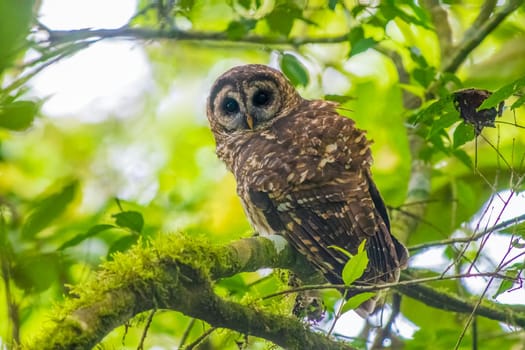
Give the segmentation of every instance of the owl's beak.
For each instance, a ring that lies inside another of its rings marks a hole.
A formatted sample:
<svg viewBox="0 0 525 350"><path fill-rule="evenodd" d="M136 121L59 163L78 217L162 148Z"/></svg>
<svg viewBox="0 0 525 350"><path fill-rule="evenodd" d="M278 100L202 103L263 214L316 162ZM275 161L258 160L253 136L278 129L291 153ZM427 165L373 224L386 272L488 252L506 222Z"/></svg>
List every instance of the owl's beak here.
<svg viewBox="0 0 525 350"><path fill-rule="evenodd" d="M251 130L253 130L253 126L254 122L253 117L247 114L246 117L246 122L248 126Z"/></svg>

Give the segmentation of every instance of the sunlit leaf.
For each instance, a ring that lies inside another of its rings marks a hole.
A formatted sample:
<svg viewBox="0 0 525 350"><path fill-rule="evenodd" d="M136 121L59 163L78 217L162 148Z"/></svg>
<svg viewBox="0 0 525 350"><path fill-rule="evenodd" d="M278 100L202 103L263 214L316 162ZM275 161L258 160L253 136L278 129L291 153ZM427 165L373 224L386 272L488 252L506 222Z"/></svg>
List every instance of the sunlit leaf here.
<svg viewBox="0 0 525 350"><path fill-rule="evenodd" d="M414 124L423 122L427 123L432 121L435 117L440 115L446 112L452 112L456 111L452 102L454 98L450 95L445 98L440 99L421 109L416 113L409 118L409 122ZM459 113L458 116L459 119Z"/></svg>
<svg viewBox="0 0 525 350"><path fill-rule="evenodd" d="M515 270L508 270L510 271L506 271L505 276L509 279L503 279L500 283L499 287L495 293L492 297L495 299L496 298L503 293L511 289L513 289L512 288L519 273Z"/></svg>
<svg viewBox="0 0 525 350"><path fill-rule="evenodd" d="M454 131L453 138L453 147L456 148L460 147L466 143L474 139L475 136L474 129L472 126L465 123L460 123L456 128Z"/></svg>
<svg viewBox="0 0 525 350"><path fill-rule="evenodd" d="M67 248L75 246L87 239L92 237L102 232L116 227L116 226L108 224L99 224L101 225L96 225L92 227L86 232L82 234L80 234L67 241L61 245L58 249L59 250L63 250Z"/></svg>
<svg viewBox="0 0 525 350"><path fill-rule="evenodd" d="M525 222L521 222L517 224L512 226L506 227L506 228L499 231L499 233L506 234L517 235L523 237L525 237Z"/></svg>
<svg viewBox="0 0 525 350"><path fill-rule="evenodd" d="M433 67L427 67L425 68L415 68L412 73L414 80L418 82L422 87L428 87L434 81L436 74L436 69Z"/></svg>
<svg viewBox="0 0 525 350"><path fill-rule="evenodd" d="M293 26L295 19L301 17L301 10L292 3L287 3L286 5L282 5L278 6L265 18L267 22L269 27L274 31L284 36L288 36Z"/></svg>
<svg viewBox="0 0 525 350"><path fill-rule="evenodd" d="M520 97L511 105L511 109L515 109L520 107L525 104L525 95L524 95Z"/></svg>
<svg viewBox="0 0 525 350"><path fill-rule="evenodd" d="M471 157L462 149L456 149L452 151L453 156L459 160L466 166L470 169L474 169L474 166Z"/></svg>
<svg viewBox="0 0 525 350"><path fill-rule="evenodd" d="M331 245L332 246L328 246L328 248L336 250L342 253L348 257L348 258L352 258L354 255L347 251L347 250L337 246Z"/></svg>
<svg viewBox="0 0 525 350"><path fill-rule="evenodd" d="M333 94L329 94L324 96L324 100L336 102L340 104L343 104L350 101L355 99L356 98L352 96L338 95Z"/></svg>
<svg viewBox="0 0 525 350"><path fill-rule="evenodd" d="M415 24L427 29L432 29L426 17L420 18L414 16L406 12L393 1L383 1L379 7L379 8L386 18L393 18L397 17L407 23L411 24ZM415 14L418 16L424 12L419 11Z"/></svg>
<svg viewBox="0 0 525 350"><path fill-rule="evenodd" d="M249 31L255 28L257 21L253 20L242 20L240 21L236 21L230 22L230 23L226 31L228 38L233 39L239 39L247 35Z"/></svg>
<svg viewBox="0 0 525 350"><path fill-rule="evenodd" d="M493 92L491 96L486 99L479 107L478 110L486 109L498 106L500 102L505 100L525 87L525 77L522 77L509 84L505 85L499 89Z"/></svg>
<svg viewBox="0 0 525 350"><path fill-rule="evenodd" d="M281 58L280 64L283 72L290 80L294 86L302 85L305 86L308 84L309 80L308 72L301 62L293 55L284 53Z"/></svg>
<svg viewBox="0 0 525 350"><path fill-rule="evenodd" d="M6 105L0 106L0 127L15 131L21 131L26 129L32 124L38 110L38 107L36 103L31 101L16 101Z"/></svg>
<svg viewBox="0 0 525 350"><path fill-rule="evenodd" d="M350 49L349 57L363 52L372 47L377 43L374 39L369 37L365 37L363 28L360 26L352 28L348 36L351 46L351 51Z"/></svg>
<svg viewBox="0 0 525 350"><path fill-rule="evenodd" d="M16 1L0 1L0 12L1 16L0 25L0 74L4 69L5 67L9 66L14 59L21 48L25 48L23 44L27 35L29 34L29 30L32 17L33 1L31 0L18 0Z"/></svg>
<svg viewBox="0 0 525 350"><path fill-rule="evenodd" d="M123 228L127 228L134 232L139 233L142 231L144 225L144 221L143 217L141 213L136 211L123 211L111 216L116 219L115 220L116 225Z"/></svg>
<svg viewBox="0 0 525 350"><path fill-rule="evenodd" d="M364 302L370 299L375 296L375 293L371 292L365 292L356 295L345 301L345 302L342 308L341 313L344 313L348 311L356 309L358 307Z"/></svg>
<svg viewBox="0 0 525 350"><path fill-rule="evenodd" d="M59 260L59 255L56 253L43 253L21 252L16 258L16 262L13 268L12 274L16 285L27 292L40 293L49 288L58 278L60 265Z"/></svg>
<svg viewBox="0 0 525 350"><path fill-rule="evenodd" d="M366 240L363 240L360 245L358 249L358 253L353 256L345 265L342 272L342 279L346 285L350 285L362 276L368 264L368 258L367 253L365 249Z"/></svg>
<svg viewBox="0 0 525 350"><path fill-rule="evenodd" d="M426 68L429 66L427 61L424 56L423 56L421 51L418 47L412 46L409 48L410 56L415 63L421 68Z"/></svg>
<svg viewBox="0 0 525 350"><path fill-rule="evenodd" d="M74 198L79 183L75 180L67 184L59 191L43 198L36 203L33 210L32 210L24 221L21 232L24 239L27 239L32 237L48 226L63 213Z"/></svg>
<svg viewBox="0 0 525 350"><path fill-rule="evenodd" d="M127 250L133 246L138 241L139 237L138 235L127 235L122 237L113 243L110 247L107 254L107 259L112 261L112 257L114 253L119 252L123 252Z"/></svg>
<svg viewBox="0 0 525 350"><path fill-rule="evenodd" d="M455 112L457 113L445 113L439 116L437 119L433 121L430 129L427 136L427 139L429 139L433 136L440 133L446 128L447 128L451 126L459 120L459 113Z"/></svg>

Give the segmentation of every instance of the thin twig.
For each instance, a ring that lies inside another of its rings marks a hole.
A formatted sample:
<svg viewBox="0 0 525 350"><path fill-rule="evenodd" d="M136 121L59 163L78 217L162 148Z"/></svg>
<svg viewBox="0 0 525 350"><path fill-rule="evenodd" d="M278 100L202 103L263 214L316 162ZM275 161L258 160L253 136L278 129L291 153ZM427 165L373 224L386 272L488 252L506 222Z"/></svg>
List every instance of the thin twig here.
<svg viewBox="0 0 525 350"><path fill-rule="evenodd" d="M342 284L328 284L306 285L292 288L269 294L263 297L262 300L270 299L275 297L294 293L312 290L323 290L328 289L345 290L361 292L371 292L404 286L412 286L424 283L431 282L478 277L491 277L509 280L514 280L513 278L492 272L486 272L484 273L456 274L447 276L438 275L436 276L421 278L374 285L352 285L350 286Z"/></svg>
<svg viewBox="0 0 525 350"><path fill-rule="evenodd" d="M184 345L188 338L191 331L197 320L196 318L192 318L189 324L186 328L182 336L178 347L179 349L183 349Z"/></svg>
<svg viewBox="0 0 525 350"><path fill-rule="evenodd" d="M155 307L154 310L153 308L148 316L144 329L142 333L141 338L137 347L137 350L143 350L144 348L144 343L150 326L153 320L153 318L157 310Z"/></svg>
<svg viewBox="0 0 525 350"><path fill-rule="evenodd" d="M448 245L458 243L466 243L478 240L480 238L491 232L497 231L507 227L512 226L525 221L525 214L516 217L499 223L476 234L472 235L468 237L462 237L447 239L431 242L415 245L408 247L408 251L412 252L433 247L440 246Z"/></svg>
<svg viewBox="0 0 525 350"><path fill-rule="evenodd" d="M211 335L217 328L215 327L211 327L203 333L196 339L191 343L186 346L186 347L180 349L187 350L191 350L195 348L197 346L205 339Z"/></svg>

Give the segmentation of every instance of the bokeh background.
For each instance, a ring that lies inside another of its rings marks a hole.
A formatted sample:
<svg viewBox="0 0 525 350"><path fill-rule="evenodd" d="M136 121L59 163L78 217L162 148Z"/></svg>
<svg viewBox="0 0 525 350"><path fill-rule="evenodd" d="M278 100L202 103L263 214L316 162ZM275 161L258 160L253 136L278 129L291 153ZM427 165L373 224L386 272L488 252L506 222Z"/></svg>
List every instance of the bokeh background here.
<svg viewBox="0 0 525 350"><path fill-rule="evenodd" d="M205 115L206 96L215 78L234 65L256 62L300 71L290 75L305 98L340 98L347 114L373 139L374 180L392 211L402 211L410 175L411 157L407 131L414 113L403 106L403 90L423 98L430 85L439 82L438 97L458 89L470 87L495 91L525 75L525 9L520 6L470 54L458 71L448 74L439 73L444 61L442 42L429 12L432 3L446 11L453 46L461 43L483 5L480 1L415 2L289 1L116 1L45 0L37 3L22 1L16 6L4 4L0 19L21 28L19 35L28 42L6 66L1 75L4 90L42 65L46 66L31 78L3 95L34 101L40 110L30 127L22 131L0 130L0 194L2 210L2 231L4 276L0 296L0 333L0 344L6 348L15 334L24 341L37 331L52 307L68 290L68 284L80 284L114 251L124 251L139 240L183 232L222 244L252 234L235 193L235 181L214 155L214 144ZM456 147L451 142L461 119L434 118L443 122L433 137L429 134L426 161L433 165L432 190L427 213L416 231L410 235L408 245L467 235L524 214L523 163L525 153L524 110L509 108L521 95L511 96L496 128L485 128L482 136ZM407 349L426 349L431 340L439 348L453 348L463 320L455 314L430 308L407 299L395 329ZM51 34L62 33L67 43L74 30L99 29L117 30L123 27L227 34L227 40L196 36L193 40L125 37L97 39L82 47L67 47L71 52L53 64L41 57L61 45ZM155 316L146 341L147 348L176 349L187 330L187 339L196 339L208 326L175 312L163 311ZM218 284L239 301L246 295L262 296L284 286L277 273L266 271L241 275ZM485 250L475 242L465 254L471 258L481 251L477 267L481 271L495 271L495 266L508 257L509 238L523 237L523 226L493 234ZM522 343L523 333L506 324L478 319L485 348L507 348ZM457 250L439 246L411 258L411 267L440 274L457 256ZM114 331L104 340L104 348L135 348L144 327L141 317ZM201 348L234 349L243 336L224 330L215 332ZM440 285L466 295L479 295L487 284L487 278L471 278ZM336 325L336 333L344 337L360 337L365 323L350 312ZM523 285L499 295L497 283L486 297L499 302L524 304L525 296ZM294 45L292 38L335 38L351 32L348 40ZM517 257L504 273L518 273L523 270L523 246L511 252ZM410 80L401 83L391 53L400 56ZM338 295L328 293L328 320L318 328L328 329ZM119 225L117 213L136 212L128 218L133 224ZM256 339L249 343L249 349L268 348L265 343ZM451 272L462 272L468 265L468 259L455 265ZM249 36L269 38L268 43L249 43ZM471 348L472 339L465 339L460 348ZM20 16L29 8L30 17Z"/></svg>

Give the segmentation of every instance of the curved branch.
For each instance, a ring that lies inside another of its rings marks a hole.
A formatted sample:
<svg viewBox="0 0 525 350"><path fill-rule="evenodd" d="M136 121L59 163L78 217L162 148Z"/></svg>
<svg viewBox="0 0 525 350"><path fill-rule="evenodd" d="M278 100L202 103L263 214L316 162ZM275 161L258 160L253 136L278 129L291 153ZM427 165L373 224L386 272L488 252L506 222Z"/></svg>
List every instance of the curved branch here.
<svg viewBox="0 0 525 350"><path fill-rule="evenodd" d="M331 340L324 334L316 333L294 317L270 312L261 304L243 305L222 298L214 294L212 280L230 276L241 272L254 271L264 267L285 268L293 270L304 276L313 272L306 263L281 236L259 237L243 239L224 246L214 246L202 241L173 235L159 237L150 247L144 248L138 246L124 254L117 255L113 261L106 263L93 279L73 288L71 293L52 320L27 349L51 349L91 348L114 328L125 323L138 313L160 308L180 311L186 315L205 321L213 327L226 328L263 338L288 349L353 349L344 343ZM465 313L472 313L474 303L449 292L431 288L421 283L450 278L440 276L417 279L408 273L403 273L401 282L377 286L357 286L349 288L362 291L392 288L431 307ZM519 307L486 302L477 308L476 314L492 319L525 327L525 311ZM320 285L299 287L294 292L308 288L322 289L345 288L345 286Z"/></svg>
<svg viewBox="0 0 525 350"><path fill-rule="evenodd" d="M203 241L172 235L160 237L152 246L144 248L137 246L125 254L116 255L113 261L105 263L93 279L74 288L71 295L52 320L27 349L57 349L90 348L94 346L114 328L125 323L134 316L142 312L157 308L171 309L205 321L214 327L228 328L243 333L263 338L289 349L353 349L345 343L331 340L323 334L315 333L297 318L269 312L259 305L242 305L219 297L213 290L212 279L227 277L242 271L252 271L264 267L275 266L289 268L299 268L306 265L298 259L293 250L282 237L244 239L222 247L211 245Z"/></svg>

